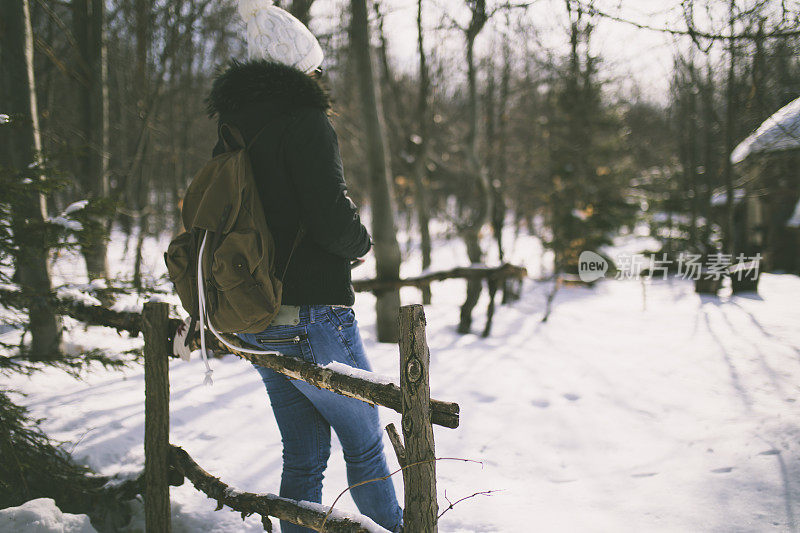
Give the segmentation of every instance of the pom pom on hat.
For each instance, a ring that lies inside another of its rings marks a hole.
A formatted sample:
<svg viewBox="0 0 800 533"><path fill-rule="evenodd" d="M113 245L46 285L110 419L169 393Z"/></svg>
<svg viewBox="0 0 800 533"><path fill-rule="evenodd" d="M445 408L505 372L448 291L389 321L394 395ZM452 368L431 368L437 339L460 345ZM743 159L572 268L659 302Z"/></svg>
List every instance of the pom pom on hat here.
<svg viewBox="0 0 800 533"><path fill-rule="evenodd" d="M288 12L272 4L271 0L239 0L238 10L247 27L248 58L253 59L263 59L292 66L306 73L312 72L322 63L323 53L318 41L306 26Z"/></svg>

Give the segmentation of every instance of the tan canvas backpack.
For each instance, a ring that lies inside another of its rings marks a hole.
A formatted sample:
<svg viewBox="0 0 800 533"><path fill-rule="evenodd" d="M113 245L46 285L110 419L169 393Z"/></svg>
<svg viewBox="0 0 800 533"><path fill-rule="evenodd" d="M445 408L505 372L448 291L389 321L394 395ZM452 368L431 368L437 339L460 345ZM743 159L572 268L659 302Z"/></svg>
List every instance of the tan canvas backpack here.
<svg viewBox="0 0 800 533"><path fill-rule="evenodd" d="M255 185L248 150L261 132L246 145L240 132L233 126L221 125L221 135L227 151L210 160L194 177L186 193L182 208L182 220L186 231L171 241L165 256L169 275L183 306L195 321L200 320L201 332L207 322L214 333L256 333L265 329L277 314L281 303L283 272L280 278L275 273L275 247ZM287 262L286 269L303 232L300 227Z"/></svg>

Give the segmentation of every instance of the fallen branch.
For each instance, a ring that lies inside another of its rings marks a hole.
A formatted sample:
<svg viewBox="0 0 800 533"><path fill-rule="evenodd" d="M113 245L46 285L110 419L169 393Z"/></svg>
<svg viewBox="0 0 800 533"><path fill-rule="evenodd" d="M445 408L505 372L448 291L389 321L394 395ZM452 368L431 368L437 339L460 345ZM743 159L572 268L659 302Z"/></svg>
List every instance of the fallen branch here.
<svg viewBox="0 0 800 533"><path fill-rule="evenodd" d="M326 519L331 510L326 506L292 500L268 493L262 494L242 492L226 484L200 467L184 449L170 445L170 462L174 468L192 482L196 488L218 503L217 511L225 505L241 513L242 518L254 514L260 514L266 530L271 531L270 516L318 531L325 531L331 533L370 533L383 530L378 528L372 523L360 522L354 517L348 517L334 514Z"/></svg>
<svg viewBox="0 0 800 533"><path fill-rule="evenodd" d="M73 298L50 295L50 304L56 313L74 318L90 325L111 327L121 331L125 331L136 337L141 331L142 322L140 313L125 311L115 311L99 305L91 305ZM7 305L20 309L28 307L27 298L19 291L2 288L0 292L0 296Z"/></svg>
<svg viewBox="0 0 800 533"><path fill-rule="evenodd" d="M143 495L145 492L145 475L143 471L137 475L130 475L123 478L115 478L107 476L98 476L98 480L102 480L105 483L102 488L107 494L112 495L115 499L124 501L133 499L138 495ZM181 486L184 481L183 475L173 468L169 468L168 479L170 486Z"/></svg>
<svg viewBox="0 0 800 533"><path fill-rule="evenodd" d="M142 324L141 314L127 311L115 311L102 306L85 304L76 300L66 299L62 298L57 300L56 311L62 314L84 322L90 325L111 327L119 331L126 331L132 336L137 336L141 332Z"/></svg>
<svg viewBox="0 0 800 533"><path fill-rule="evenodd" d="M527 274L527 270L523 267L506 263L498 267L475 266L465 267L459 267L449 270L432 272L419 276L394 280L353 280L353 289L359 292L380 291L393 289L406 286L427 287L431 282L457 278L472 279L504 280L510 278L524 278Z"/></svg>

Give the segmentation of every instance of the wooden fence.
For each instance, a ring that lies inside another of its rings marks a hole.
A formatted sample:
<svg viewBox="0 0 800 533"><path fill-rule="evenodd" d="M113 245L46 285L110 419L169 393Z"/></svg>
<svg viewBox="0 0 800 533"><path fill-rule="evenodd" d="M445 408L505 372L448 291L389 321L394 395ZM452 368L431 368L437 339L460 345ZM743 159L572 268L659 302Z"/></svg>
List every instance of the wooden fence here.
<svg viewBox="0 0 800 533"><path fill-rule="evenodd" d="M459 405L430 399L429 374L430 357L425 335L425 319L422 305L411 305L400 308L400 386L372 381L278 354L249 354L215 346L216 351L235 354L253 363L271 368L289 377L304 380L312 385L367 402L388 407L401 413L402 440L392 424L386 427L403 472L405 498L404 519L406 531L421 532L436 532L437 512L434 439L432 423L455 429L459 421ZM270 530L269 515L320 531L337 532L369 532L364 525L330 509L325 513L315 506L309 506L271 494L258 494L243 492L229 486L204 470L182 449L169 443L169 366L171 330L176 324L168 318L169 305L165 303L149 302L144 305L142 320L145 343L145 506L146 531L170 532L170 507L169 502L170 468L190 480L196 488L218 502L218 509L225 505L245 515L261 514L265 529Z"/></svg>
<svg viewBox="0 0 800 533"><path fill-rule="evenodd" d="M364 524L332 509L314 505L307 505L271 494L258 494L239 491L202 469L185 450L169 443L169 359L171 355L171 341L181 320L169 317L168 303L151 300L144 305L143 312L117 311L71 298L52 298L50 303L59 314L70 316L87 324L110 327L134 336L144 333L145 394L145 473L124 485L129 493L144 489L146 531L165 533L171 532L169 486L181 484L183 479L189 479L197 489L218 502L218 509L227 506L245 515L260 514L265 530L272 531L269 516L325 532L369 532ZM425 334L425 317L422 305L411 305L400 308L400 386L372 381L279 354L251 354L222 347L213 336L207 337L209 349L219 354L233 353L257 365L267 367L294 379L301 379L317 387L373 404L387 407L401 414L402 438L392 423L386 429L402 469L405 495L404 516L405 532L428 533L437 531L436 467L432 424L456 429L459 424L459 404L430 399L429 372L430 357ZM454 278L486 279L491 290L487 327L484 334L488 334L498 282L507 279L521 279L527 274L524 268L505 264L495 268L474 266L424 274L417 277L394 281L376 280L353 281L355 290L374 292L404 286L428 287L431 282ZM0 288L6 300L16 307L26 307L25 297L18 292Z"/></svg>

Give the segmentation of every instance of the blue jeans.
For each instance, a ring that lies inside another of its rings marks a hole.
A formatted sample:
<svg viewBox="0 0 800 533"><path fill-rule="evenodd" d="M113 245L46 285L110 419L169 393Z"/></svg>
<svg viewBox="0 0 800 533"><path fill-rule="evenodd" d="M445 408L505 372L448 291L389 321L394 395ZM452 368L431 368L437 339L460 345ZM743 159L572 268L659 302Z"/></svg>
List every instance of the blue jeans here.
<svg viewBox="0 0 800 533"><path fill-rule="evenodd" d="M255 366L265 385L282 438L283 448L283 469L279 494L283 497L321 503L323 474L330 454L331 428L335 431L343 449L349 485L389 475L383 449L382 435L377 407L318 388L299 380L290 379L268 368ZM296 325L271 326L259 333L238 335L241 339L257 348L274 351L324 366L333 361L370 371L353 309L320 305L305 305L300 307L300 322ZM398 531L402 523L402 511L398 504L391 478L364 484L351 490L351 494L360 512L390 531ZM281 520L281 532L286 533L303 533L313 531Z"/></svg>

